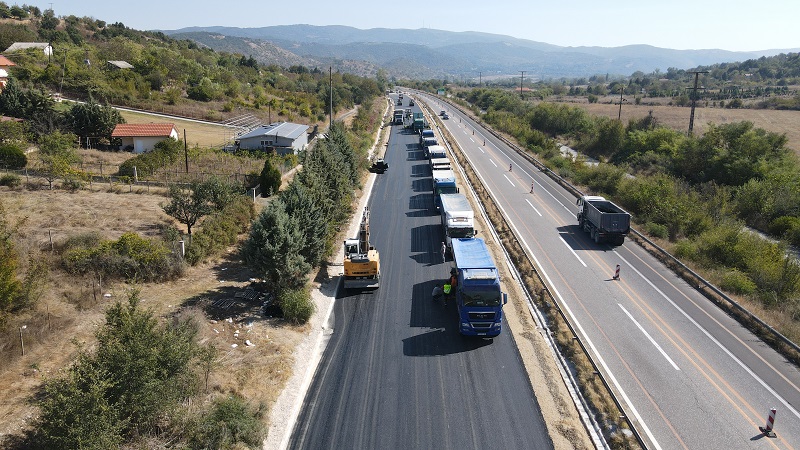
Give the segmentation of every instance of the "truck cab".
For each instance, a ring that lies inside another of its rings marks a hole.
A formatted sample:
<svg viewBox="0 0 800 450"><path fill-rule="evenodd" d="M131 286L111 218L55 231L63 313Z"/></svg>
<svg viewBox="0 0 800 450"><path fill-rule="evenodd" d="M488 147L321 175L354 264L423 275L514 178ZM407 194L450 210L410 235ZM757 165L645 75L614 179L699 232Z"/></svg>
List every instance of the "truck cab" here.
<svg viewBox="0 0 800 450"><path fill-rule="evenodd" d="M483 239L471 238L469 239L452 239L453 256L457 276L456 301L459 317L459 330L462 335L494 337L500 334L502 330L502 307L507 301L507 295L501 290L499 273Z"/></svg>

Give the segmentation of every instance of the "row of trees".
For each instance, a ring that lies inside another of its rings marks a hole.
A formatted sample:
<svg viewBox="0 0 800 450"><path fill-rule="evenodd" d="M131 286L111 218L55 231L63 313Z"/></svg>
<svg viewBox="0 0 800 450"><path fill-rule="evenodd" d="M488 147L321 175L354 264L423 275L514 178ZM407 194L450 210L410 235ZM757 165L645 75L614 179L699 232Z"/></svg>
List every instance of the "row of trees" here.
<svg viewBox="0 0 800 450"><path fill-rule="evenodd" d="M273 286L282 302L285 317L301 322L307 321L313 311L310 303L303 295L309 271L320 264L333 248L333 239L339 228L352 214L353 190L359 185L366 159L363 150L358 150L351 145L343 125L337 122L329 131L326 139L319 141L312 151L305 153L302 161L303 169L293 180L291 184L274 198L253 223L249 235L242 248L242 255L247 264L251 267ZM297 303L308 306L296 308Z"/></svg>
<svg viewBox="0 0 800 450"><path fill-rule="evenodd" d="M562 104L524 102L511 92L491 89L476 89L463 94L464 98L486 122L518 139L524 147L538 154L560 173L597 192L612 197L632 213L637 221L650 233L674 242L678 253L716 270L717 281L737 292L756 296L766 304L784 308L794 319L800 319L800 265L786 256L786 242L800 246L800 163L792 150L786 146L786 136L759 129L749 122L712 125L703 136L690 136L662 126L650 115L624 123L604 117L589 116L583 109ZM575 148L605 163L592 167L562 157L555 147L555 137L572 142ZM771 234L785 243L768 242L745 231L745 225Z"/></svg>

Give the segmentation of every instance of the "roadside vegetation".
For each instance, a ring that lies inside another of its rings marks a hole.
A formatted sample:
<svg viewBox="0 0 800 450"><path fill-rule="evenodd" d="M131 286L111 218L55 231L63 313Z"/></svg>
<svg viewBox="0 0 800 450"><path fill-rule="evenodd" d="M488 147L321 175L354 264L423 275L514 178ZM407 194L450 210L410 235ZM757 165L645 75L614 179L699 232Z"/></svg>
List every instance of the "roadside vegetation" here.
<svg viewBox="0 0 800 450"><path fill-rule="evenodd" d="M605 117L590 116L583 109L565 104L523 100L514 92L498 89L473 89L459 94L459 101L492 127L515 138L522 147L542 160L555 172L594 193L610 197L631 212L640 229L661 242L670 251L703 272L710 281L748 302L766 320L795 342L800 341L800 264L790 250L800 245L800 165L794 151L787 147L785 135L765 131L746 121L710 126L703 136L689 136L661 125L651 114L625 123ZM562 155L556 144L557 140L571 143L572 147L601 162L593 165Z"/></svg>

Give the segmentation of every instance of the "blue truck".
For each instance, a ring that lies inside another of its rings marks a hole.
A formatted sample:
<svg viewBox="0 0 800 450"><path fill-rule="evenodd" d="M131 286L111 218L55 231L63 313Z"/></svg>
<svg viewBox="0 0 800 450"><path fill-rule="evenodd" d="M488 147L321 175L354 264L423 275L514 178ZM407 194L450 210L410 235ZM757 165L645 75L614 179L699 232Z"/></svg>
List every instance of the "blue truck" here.
<svg viewBox="0 0 800 450"><path fill-rule="evenodd" d="M459 192L456 182L455 173L449 169L438 169L432 171L434 202L435 209L440 209L441 202L440 195L443 194L455 194Z"/></svg>
<svg viewBox="0 0 800 450"><path fill-rule="evenodd" d="M457 277L457 285L455 291L455 296L459 319L459 330L462 335L492 337L500 334L502 325L502 307L507 301L507 295L501 291L499 273L484 241L477 238L459 238L452 240L452 249Z"/></svg>

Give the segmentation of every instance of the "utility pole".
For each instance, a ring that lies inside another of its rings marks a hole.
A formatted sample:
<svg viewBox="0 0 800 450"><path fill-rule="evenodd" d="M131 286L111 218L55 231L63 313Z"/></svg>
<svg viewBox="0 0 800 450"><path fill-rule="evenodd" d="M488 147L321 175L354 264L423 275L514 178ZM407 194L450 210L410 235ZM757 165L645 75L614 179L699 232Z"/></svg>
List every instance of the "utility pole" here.
<svg viewBox="0 0 800 450"><path fill-rule="evenodd" d="M696 103L699 78L700 73L706 74L710 71L696 71L688 73L695 73L694 87L692 89L692 97L690 119L688 133L689 136L691 136L693 132L693 125L695 113L695 109Z"/></svg>
<svg viewBox="0 0 800 450"><path fill-rule="evenodd" d="M521 72L520 91L520 95L524 100L523 91L523 85L524 75L525 71L519 71Z"/></svg>
<svg viewBox="0 0 800 450"><path fill-rule="evenodd" d="M185 161L185 173L189 173L188 152L188 145L186 135L186 130L185 127L183 131L184 137L184 141Z"/></svg>
<svg viewBox="0 0 800 450"><path fill-rule="evenodd" d="M329 101L330 109L329 130L332 128L333 114L332 97L333 99L332 90L332 66L329 66L329 86L330 96Z"/></svg>
<svg viewBox="0 0 800 450"><path fill-rule="evenodd" d="M621 121L621 114L622 104L624 100L623 97L624 87L621 83L620 86L620 92L619 107L618 120Z"/></svg>
<svg viewBox="0 0 800 450"><path fill-rule="evenodd" d="M482 72L479 72L479 87L482 87Z"/></svg>

